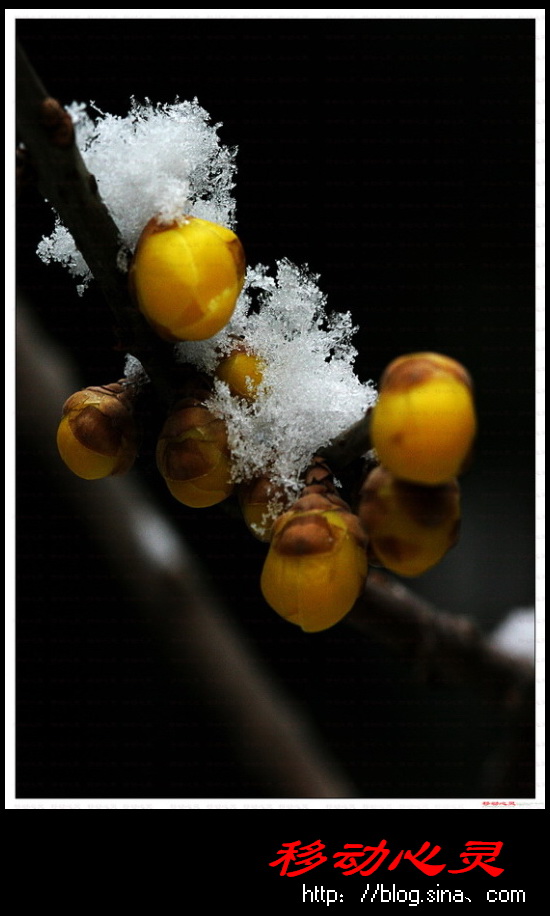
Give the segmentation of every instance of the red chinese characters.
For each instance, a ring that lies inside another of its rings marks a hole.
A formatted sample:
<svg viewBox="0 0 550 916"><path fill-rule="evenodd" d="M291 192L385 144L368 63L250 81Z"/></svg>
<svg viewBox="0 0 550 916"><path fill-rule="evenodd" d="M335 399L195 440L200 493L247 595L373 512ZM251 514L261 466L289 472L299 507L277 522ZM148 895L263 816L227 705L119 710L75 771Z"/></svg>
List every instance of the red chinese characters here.
<svg viewBox="0 0 550 916"><path fill-rule="evenodd" d="M445 864L428 864L431 859L441 851L441 847L437 845L429 852L427 852L430 846L429 842L424 842L416 854L409 850L400 852L396 858L388 866L388 870L392 870L396 868L402 857L406 860L410 861L414 866L428 876L434 876L440 873L446 867Z"/></svg>
<svg viewBox="0 0 550 916"><path fill-rule="evenodd" d="M438 876L445 868L449 874L461 874L479 867L492 877L498 877L505 869L492 865L504 846L502 842L470 841L465 842L465 850L459 854L465 866L459 869L447 868L446 864L434 860L442 852L442 848L425 840L415 853L410 849L402 849L394 856L383 838L376 846L357 843L344 844L343 850L333 853L334 867L342 870L342 874L346 876L358 874L365 877L370 876L385 862L388 871L394 871L402 861L410 862L414 867L428 877ZM281 866L280 875L290 877L301 875L327 862L328 858L323 851L326 847L319 839L309 844L301 845L301 841L283 843L278 852L279 857L268 864L272 867Z"/></svg>
<svg viewBox="0 0 550 916"><path fill-rule="evenodd" d="M333 858L337 860L334 865L335 868L342 868L344 876L358 873L363 876L367 876L373 873L387 857L391 852L386 846L386 840L382 840L377 847L369 846L363 846L360 844L345 844L344 848L345 852L338 852L334 854Z"/></svg>
<svg viewBox="0 0 550 916"><path fill-rule="evenodd" d="M460 853L460 857L466 863L466 867L459 869L449 869L449 874L458 874L470 871L476 867L480 867L493 877L499 876L504 869L488 864L494 861L501 851L503 844L502 842L481 842L469 841L465 843L466 848L465 852Z"/></svg>
<svg viewBox="0 0 550 916"><path fill-rule="evenodd" d="M327 861L327 857L322 854L322 850L326 847L318 840L308 845L300 846L300 841L296 841L291 843L283 843L281 848L278 852L281 858L269 863L270 867L282 866L279 874L291 877L303 874L323 863ZM299 866L290 871L288 867L292 865Z"/></svg>
<svg viewBox="0 0 550 916"><path fill-rule="evenodd" d="M386 847L386 840L382 840L377 847L367 846L363 847L359 844L348 844L344 846L345 852L338 852L332 857L337 860L334 865L335 868L342 868L344 875L359 873L363 876L368 876L374 873L390 854L390 850ZM431 876L437 875L445 868L445 864L428 864L431 859L441 851L441 846L436 846L428 853L430 842L425 842L415 854L410 850L402 850L386 865L389 871L394 870L403 859L410 861L413 865L425 874Z"/></svg>

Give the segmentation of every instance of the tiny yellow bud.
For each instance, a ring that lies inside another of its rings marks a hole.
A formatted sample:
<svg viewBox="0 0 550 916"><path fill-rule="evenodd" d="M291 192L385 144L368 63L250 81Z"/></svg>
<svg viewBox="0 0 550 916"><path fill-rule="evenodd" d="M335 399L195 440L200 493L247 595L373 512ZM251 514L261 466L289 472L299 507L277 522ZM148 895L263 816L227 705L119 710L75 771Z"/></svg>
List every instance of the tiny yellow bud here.
<svg viewBox="0 0 550 916"><path fill-rule="evenodd" d="M255 400L258 388L263 380L264 363L260 358L243 350L236 349L227 357L221 360L217 367L216 376L228 385L232 394L250 401Z"/></svg>
<svg viewBox="0 0 550 916"><path fill-rule="evenodd" d="M164 225L156 217L149 221L139 239L129 274L130 290L140 310L159 336L170 341L207 339L218 333L230 320L244 282L245 260L243 248L237 236L228 228L196 217L186 216L180 221Z"/></svg>
<svg viewBox="0 0 550 916"><path fill-rule="evenodd" d="M60 456L72 472L83 479L92 480L125 473L133 464L137 453L139 437L133 414L132 404L134 388L119 382L105 386L89 387L73 394L64 404L62 417L57 432L57 444Z"/></svg>
<svg viewBox="0 0 550 916"><path fill-rule="evenodd" d="M211 414L205 406L190 398L181 400L168 417L158 440L156 455L158 469L164 478L171 493L177 500L190 507L199 508L213 506L229 496L234 487L231 477L231 463L224 422Z"/></svg>
<svg viewBox="0 0 550 916"><path fill-rule="evenodd" d="M402 576L411 577L420 575L438 563L457 540L460 524L460 497L458 484L455 479L439 486L422 486L396 479L393 474L383 467L377 467L370 473L361 489L358 514L369 539L369 553L373 561Z"/></svg>
<svg viewBox="0 0 550 916"><path fill-rule="evenodd" d="M330 500L316 493L300 500L275 523L272 540L262 573L261 586L265 599L278 614L308 632L316 632L329 628L341 620L351 609L363 589L368 567L365 549L366 540L357 519L340 500Z"/></svg>
<svg viewBox="0 0 550 916"><path fill-rule="evenodd" d="M382 464L401 479L428 485L437 485L458 475L470 453L476 430L476 420L470 376L462 365L449 357L434 353L417 353L398 358L388 366L381 380L379 399L373 411L371 425L372 442Z"/></svg>

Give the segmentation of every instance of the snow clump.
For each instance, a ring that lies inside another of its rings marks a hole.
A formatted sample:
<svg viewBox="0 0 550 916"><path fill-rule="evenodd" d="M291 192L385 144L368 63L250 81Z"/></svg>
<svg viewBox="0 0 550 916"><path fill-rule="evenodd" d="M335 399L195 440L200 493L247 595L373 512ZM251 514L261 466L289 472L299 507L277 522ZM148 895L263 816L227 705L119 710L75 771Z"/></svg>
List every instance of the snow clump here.
<svg viewBox="0 0 550 916"><path fill-rule="evenodd" d="M120 232L122 244L133 252L144 225L155 215L168 223L184 215L191 215L234 228L235 201L232 194L236 169L236 150L223 146L218 138L218 125L212 125L208 114L196 100L154 105L147 99L143 105L132 98L130 111L125 118L101 112L94 105L95 117L90 117L84 104L74 103L68 107L75 127L76 142L88 169L95 176L100 194ZM39 243L38 254L45 263L56 261L68 268L72 276L81 279L80 292L89 284L91 274L70 233L57 217L54 232Z"/></svg>
<svg viewBox="0 0 550 916"><path fill-rule="evenodd" d="M227 427L235 482L265 475L292 495L299 493L301 476L317 451L362 417L376 401L377 394L372 382L361 383L352 368L357 354L351 342L354 331L350 313L326 313L326 295L317 286L318 277L284 259L277 263L276 278L270 277L264 266L249 269L244 288L231 321L219 334L209 340L176 344L176 352L180 361L193 364L197 369L212 374L220 361L240 342L264 364L263 377L253 401L235 397L224 382L217 380L207 405L214 414L224 419Z"/></svg>

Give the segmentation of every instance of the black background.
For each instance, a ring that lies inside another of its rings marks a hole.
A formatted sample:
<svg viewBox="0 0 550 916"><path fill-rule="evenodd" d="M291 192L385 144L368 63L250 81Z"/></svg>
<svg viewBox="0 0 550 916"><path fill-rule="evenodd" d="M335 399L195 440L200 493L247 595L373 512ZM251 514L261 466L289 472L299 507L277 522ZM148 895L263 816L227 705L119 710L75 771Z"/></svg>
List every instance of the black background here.
<svg viewBox="0 0 550 916"><path fill-rule="evenodd" d="M388 361L405 351L438 350L463 361L475 379L480 426L475 465L463 481L463 534L459 547L413 587L448 611L469 614L487 632L513 607L534 602L534 367L535 363L534 202L534 21L505 20L81 20L20 20L16 26L22 44L49 92L64 103L93 100L102 110L125 115L131 96L165 102L195 97L221 127L222 141L238 147L237 226L250 264L269 264L284 256L319 273L332 310L351 311L357 324L358 376L377 380ZM205 710L193 694L173 700L173 679L157 646L106 563L88 560L95 550L75 511L64 502L63 475L47 479L23 434L19 440L18 549L18 798L266 798L270 790L242 773L219 710ZM375 644L358 641L344 625L310 638L282 621L265 605L257 585L265 550L219 507L199 513L173 502L156 476L152 442L145 444L137 473L188 538L246 636L326 742L365 798L493 798L483 778L485 760L502 739L502 721L473 691L420 685L406 665ZM35 254L36 244L54 226L50 208L30 189L18 203L17 279L41 324L72 354L84 384L99 384L120 377L121 357L113 348L110 316L95 289L78 298L72 280L60 266L43 266ZM518 798L533 796L533 784L525 777L513 787Z"/></svg>

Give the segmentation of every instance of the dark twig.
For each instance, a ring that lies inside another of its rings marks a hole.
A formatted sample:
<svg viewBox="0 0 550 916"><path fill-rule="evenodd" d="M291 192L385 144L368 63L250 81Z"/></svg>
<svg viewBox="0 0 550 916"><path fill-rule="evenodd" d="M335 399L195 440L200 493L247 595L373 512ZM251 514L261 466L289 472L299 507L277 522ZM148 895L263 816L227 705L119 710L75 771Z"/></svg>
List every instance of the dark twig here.
<svg viewBox="0 0 550 916"><path fill-rule="evenodd" d="M491 794L532 796L535 783L535 736L534 667L528 662L515 659L493 648L468 618L455 616L437 610L385 574L371 571L364 593L348 617L347 622L366 636L384 644L407 664L415 666L419 678L437 684L450 684L472 691L481 701L490 705L496 718L504 727L502 740L485 762L480 791Z"/></svg>
<svg viewBox="0 0 550 916"><path fill-rule="evenodd" d="M76 243L116 320L121 346L139 359L152 381L162 402L166 404L172 399L168 371L171 361L171 348L154 334L130 301L126 275L119 265L124 252L118 229L100 196L94 176L87 169L75 141L71 118L58 101L49 96L29 62L23 50L17 45L17 129L33 168L40 191L55 209Z"/></svg>
<svg viewBox="0 0 550 916"><path fill-rule="evenodd" d="M121 245L118 230L107 209L100 198L95 180L86 167L75 143L71 118L58 102L49 96L28 61L22 49L17 46L17 125L20 136L31 157L41 192L56 210L73 236L93 275L102 288L117 320L125 327L131 320L127 313L128 299L124 276L117 266Z"/></svg>
<svg viewBox="0 0 550 916"><path fill-rule="evenodd" d="M371 570L364 592L347 619L350 624L365 634L385 644L396 654L417 665L422 678L440 684L466 685L477 690L484 698L501 705L503 709L514 709L533 682L533 668L529 663L519 661L492 648L470 620L435 609L404 586L383 573Z"/></svg>
<svg viewBox="0 0 550 916"><path fill-rule="evenodd" d="M321 456L333 471L341 470L366 453L372 448L370 437L370 420L372 408L369 408L363 417L333 440L329 445L318 450L317 454Z"/></svg>

